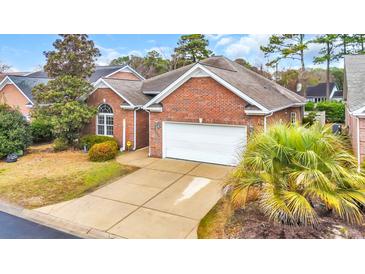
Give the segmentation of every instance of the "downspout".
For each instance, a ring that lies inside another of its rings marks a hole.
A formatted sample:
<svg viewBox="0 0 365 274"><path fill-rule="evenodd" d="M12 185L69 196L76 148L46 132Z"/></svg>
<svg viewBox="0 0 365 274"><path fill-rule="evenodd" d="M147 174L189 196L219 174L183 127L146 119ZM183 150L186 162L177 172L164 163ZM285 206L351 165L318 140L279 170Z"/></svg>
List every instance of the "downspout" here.
<svg viewBox="0 0 365 274"><path fill-rule="evenodd" d="M149 139L150 137L150 111L148 109L144 109L148 114L148 129ZM148 155L150 158L151 154L151 151L149 142L148 141L149 146L148 144Z"/></svg>
<svg viewBox="0 0 365 274"><path fill-rule="evenodd" d="M360 122L359 117L355 116L355 117L357 121L357 154L358 166L357 171L360 172L361 161L360 148Z"/></svg>
<svg viewBox="0 0 365 274"><path fill-rule="evenodd" d="M265 134L267 130L267 122L266 118L272 116L273 114L273 112L272 112L269 114L264 116L264 130Z"/></svg>
<svg viewBox="0 0 365 274"><path fill-rule="evenodd" d="M134 112L134 137L133 146L133 150L136 150L136 113L137 109L135 109Z"/></svg>

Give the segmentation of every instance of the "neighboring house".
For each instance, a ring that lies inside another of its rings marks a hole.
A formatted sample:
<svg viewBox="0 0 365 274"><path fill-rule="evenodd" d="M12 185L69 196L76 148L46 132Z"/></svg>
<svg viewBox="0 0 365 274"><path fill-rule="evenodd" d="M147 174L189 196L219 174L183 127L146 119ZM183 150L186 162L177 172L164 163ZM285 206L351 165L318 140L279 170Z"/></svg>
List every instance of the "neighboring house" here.
<svg viewBox="0 0 365 274"><path fill-rule="evenodd" d="M253 132L266 129L269 125L275 122L292 123L301 122L305 102L304 98L248 69L224 57L212 57L202 61L143 81L142 89L143 93L156 96L143 107L149 114L149 152L151 157L166 157L230 165L234 165L238 162L240 152L246 144L247 140Z"/></svg>
<svg viewBox="0 0 365 274"><path fill-rule="evenodd" d="M30 73L9 73L0 75L2 79L0 77L0 103L5 103L20 110L23 115L29 119L30 111L35 104L32 93L32 89L37 85L41 83L46 83L50 80L45 72L41 71ZM97 66L94 72L89 79L90 83L94 83L99 79L103 77L108 78L124 79L139 80L139 81L145 79L141 75L130 67L121 65L122 66Z"/></svg>
<svg viewBox="0 0 365 274"><path fill-rule="evenodd" d="M345 122L349 129L349 133L351 137L353 150L358 160L358 165L359 167L364 158L365 152L365 55L354 55L352 56L345 56L344 94L344 99L346 103L346 117Z"/></svg>
<svg viewBox="0 0 365 274"><path fill-rule="evenodd" d="M45 78L38 78L23 76L7 75L0 83L0 103L6 104L18 109L29 121L30 117L30 111L34 104L34 99L32 93L32 89L37 85L43 83L47 83L49 79Z"/></svg>
<svg viewBox="0 0 365 274"><path fill-rule="evenodd" d="M325 101L326 99L326 83L320 83L317 85L308 87L306 92L307 96L305 100L317 103L318 102ZM330 83L330 93L329 100L342 101L343 99L342 91L338 90L338 89L334 82Z"/></svg>

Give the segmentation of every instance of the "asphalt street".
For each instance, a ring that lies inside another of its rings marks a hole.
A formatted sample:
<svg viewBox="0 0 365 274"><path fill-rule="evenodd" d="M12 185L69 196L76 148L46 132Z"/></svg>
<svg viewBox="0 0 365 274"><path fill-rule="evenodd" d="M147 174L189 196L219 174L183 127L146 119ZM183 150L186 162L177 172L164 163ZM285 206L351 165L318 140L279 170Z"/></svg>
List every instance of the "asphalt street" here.
<svg viewBox="0 0 365 274"><path fill-rule="evenodd" d="M0 239L79 239L76 236L62 232L46 226L30 221L8 214L0 211Z"/></svg>

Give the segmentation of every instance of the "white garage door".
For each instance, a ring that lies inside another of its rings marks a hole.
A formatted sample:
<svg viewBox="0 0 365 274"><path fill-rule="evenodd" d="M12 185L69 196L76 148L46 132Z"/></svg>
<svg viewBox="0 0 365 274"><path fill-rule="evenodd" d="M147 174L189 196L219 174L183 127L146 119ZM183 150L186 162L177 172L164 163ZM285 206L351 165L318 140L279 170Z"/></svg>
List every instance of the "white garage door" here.
<svg viewBox="0 0 365 274"><path fill-rule="evenodd" d="M163 131L163 157L182 159L227 165L235 165L239 162L239 157L246 143L247 135L247 130L246 126L229 126L223 125L201 124L180 123L164 122Z"/></svg>

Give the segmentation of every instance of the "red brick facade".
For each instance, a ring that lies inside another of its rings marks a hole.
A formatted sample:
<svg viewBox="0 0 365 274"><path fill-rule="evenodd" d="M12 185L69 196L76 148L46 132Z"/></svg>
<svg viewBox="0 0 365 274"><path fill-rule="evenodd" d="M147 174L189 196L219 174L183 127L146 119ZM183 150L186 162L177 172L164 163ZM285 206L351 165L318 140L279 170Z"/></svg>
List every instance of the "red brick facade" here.
<svg viewBox="0 0 365 274"><path fill-rule="evenodd" d="M126 72L120 71L121 72L117 72L111 75L109 78L121 79L132 80L140 80L136 75L130 72Z"/></svg>
<svg viewBox="0 0 365 274"><path fill-rule="evenodd" d="M104 103L109 105L112 107L114 115L114 136L118 141L119 144L122 148L123 142L123 118L126 122L126 141L131 141L133 149L134 137L134 110L125 110L121 108L121 104L124 102L123 99L110 89L108 88L99 88L87 98L87 104L97 107ZM136 139L136 148L144 147L148 145L148 114L141 110L136 111L136 132L137 130ZM85 129L85 133L92 134L96 134L96 116L91 122Z"/></svg>
<svg viewBox="0 0 365 274"><path fill-rule="evenodd" d="M204 123L221 124L244 125L248 125L248 131L252 128L253 130L262 129L264 124L264 116L247 116L244 111L247 103L242 99L220 84L213 79L208 77L201 77L190 79L162 101L163 109L162 113L150 113L150 132L149 136L150 150L150 155L156 157L162 157L162 121L194 122L198 124L200 117ZM275 121L290 122L290 112L296 111L297 115L297 120L301 121L301 108L289 108L275 113L267 119L268 124L272 123Z"/></svg>

